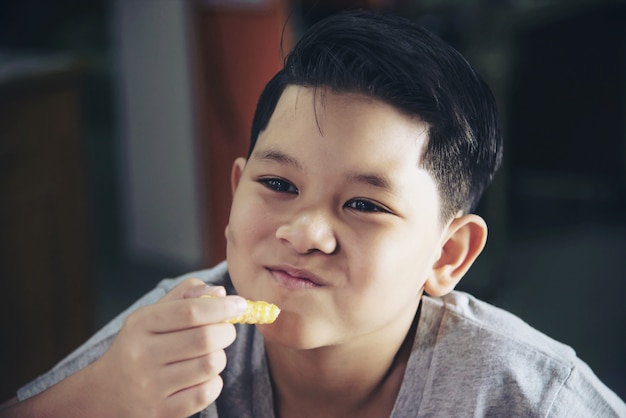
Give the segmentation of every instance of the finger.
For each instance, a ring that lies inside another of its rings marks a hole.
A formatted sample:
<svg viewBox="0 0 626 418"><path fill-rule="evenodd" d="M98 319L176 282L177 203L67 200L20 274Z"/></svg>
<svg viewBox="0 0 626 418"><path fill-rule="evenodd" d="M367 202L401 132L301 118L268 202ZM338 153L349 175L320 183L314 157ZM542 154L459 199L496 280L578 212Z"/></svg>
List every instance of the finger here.
<svg viewBox="0 0 626 418"><path fill-rule="evenodd" d="M146 307L133 316L134 320L140 322L148 330L154 333L167 333L195 327L223 322L230 318L240 315L246 311L247 304L244 298L235 295L215 298L199 298L175 300L167 302L154 304Z"/></svg>
<svg viewBox="0 0 626 418"><path fill-rule="evenodd" d="M225 348L232 344L236 336L236 331L234 325L222 322L215 324L192 328L175 332L156 335L152 339L158 339L159 349L159 358L161 364L168 364L199 357Z"/></svg>
<svg viewBox="0 0 626 418"><path fill-rule="evenodd" d="M222 391L223 385L223 381L219 375L212 379L192 387L187 388L173 394L166 401L167 407L170 413L169 416L190 416L201 411L215 401Z"/></svg>
<svg viewBox="0 0 626 418"><path fill-rule="evenodd" d="M197 278L188 278L183 281L173 288L165 295L158 302L165 302L174 300L183 299L186 292L191 290L207 286L203 281Z"/></svg>
<svg viewBox="0 0 626 418"><path fill-rule="evenodd" d="M195 286L194 286L185 290L183 294L183 298L197 298L203 296L210 296L219 297L226 296L226 289L222 286L213 286L204 284Z"/></svg>
<svg viewBox="0 0 626 418"><path fill-rule="evenodd" d="M171 364L164 368L160 374L159 378L169 393L174 393L186 388L192 387L214 378L220 374L225 369L227 361L226 355L224 350L219 350L212 353L194 358Z"/></svg>

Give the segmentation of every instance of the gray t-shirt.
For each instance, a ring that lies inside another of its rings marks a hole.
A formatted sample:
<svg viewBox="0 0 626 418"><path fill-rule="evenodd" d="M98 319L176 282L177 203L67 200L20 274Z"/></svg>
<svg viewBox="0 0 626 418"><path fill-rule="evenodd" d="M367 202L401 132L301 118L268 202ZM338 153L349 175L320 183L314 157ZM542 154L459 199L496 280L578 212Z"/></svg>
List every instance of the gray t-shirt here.
<svg viewBox="0 0 626 418"><path fill-rule="evenodd" d="M598 379L584 362L577 358L572 349L542 334L511 314L483 302L465 293L455 291L442 298L423 297L416 335L399 394L392 413L392 418L421 417L513 416L522 417L626 417L626 404ZM272 391L262 337L252 325L238 325L237 340L227 349L228 365L223 374L224 388L217 402L198 415L202 417L239 418L251 417L258 418L274 416ZM42 391L95 360L107 349L128 313L141 306L155 302L170 289L186 278L197 277L208 283L224 285L229 293L234 293L225 262L212 269L196 272L171 280L165 280L110 323L50 371L18 391L18 399L25 399Z"/></svg>

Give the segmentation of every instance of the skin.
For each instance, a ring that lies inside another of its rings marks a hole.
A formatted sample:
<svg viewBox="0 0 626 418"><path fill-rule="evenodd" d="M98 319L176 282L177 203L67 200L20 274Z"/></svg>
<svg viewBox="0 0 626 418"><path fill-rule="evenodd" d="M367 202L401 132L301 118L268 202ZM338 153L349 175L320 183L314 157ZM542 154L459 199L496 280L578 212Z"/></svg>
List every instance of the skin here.
<svg viewBox="0 0 626 418"><path fill-rule="evenodd" d="M451 291L483 249L487 228L479 216L458 214L453 220L440 220L437 187L429 174L420 168L419 160L428 129L421 121L407 117L386 104L358 95L341 95L298 87L287 87L266 130L262 132L252 158L235 160L232 173L234 196L230 221L226 231L229 269L238 293L247 298L274 302L283 310L274 324L258 326L265 339L278 417L389 416L403 377L415 329L414 319L423 290L436 297ZM218 397L223 387L219 374L227 364L224 349L236 339L234 325L223 322L244 312L245 300L238 296L226 296L223 288L208 287L199 280L189 278L155 303L130 313L113 343L100 359L37 396L23 402L10 401L0 411L0 416L118 417L123 416L187 417L205 408ZM219 297L198 298L206 294Z"/></svg>
<svg viewBox="0 0 626 418"><path fill-rule="evenodd" d="M475 215L460 216L442 223L436 183L418 163L429 131L422 121L408 117L387 104L363 96L325 91L316 93L310 88L291 86L285 90L268 125L260 135L252 156L234 162L232 182L234 194L229 225L226 230L229 270L238 293L246 298L267 300L278 305L283 311L274 325L258 327L264 336L275 390L276 406L279 416L344 416L357 413L361 416L389 414L398 391L410 347L404 340L410 333L423 289L435 295L450 292L481 250L486 238L486 225Z"/></svg>
<svg viewBox="0 0 626 418"><path fill-rule="evenodd" d="M157 303L141 308L129 315L113 343L100 359L45 391L23 402L10 401L0 408L0 417L117 417L145 416L156 417L187 417L203 409L217 398L222 388L220 373L226 365L225 347L232 343L236 335L234 326L223 321L245 312L245 300L238 296L225 296L224 288L207 286L199 279L188 279L173 289ZM199 298L203 294L222 297Z"/></svg>

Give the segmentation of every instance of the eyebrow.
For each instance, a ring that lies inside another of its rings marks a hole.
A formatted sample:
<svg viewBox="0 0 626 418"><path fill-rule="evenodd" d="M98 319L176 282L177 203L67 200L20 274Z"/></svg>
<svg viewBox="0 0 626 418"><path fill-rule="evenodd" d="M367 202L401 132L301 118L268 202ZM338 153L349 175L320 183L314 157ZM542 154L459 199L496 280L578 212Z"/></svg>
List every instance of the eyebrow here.
<svg viewBox="0 0 626 418"><path fill-rule="evenodd" d="M393 189L389 180L386 176L377 174L373 174L353 173L348 176L348 181L354 183L360 183L382 189L391 190Z"/></svg>
<svg viewBox="0 0 626 418"><path fill-rule="evenodd" d="M303 168L299 161L295 158L278 150L274 149L268 149L258 154L254 153L252 156L252 158L260 160L265 160L279 163L279 164L291 166L301 171L303 170Z"/></svg>
<svg viewBox="0 0 626 418"><path fill-rule="evenodd" d="M392 183L387 176L375 173L364 173L354 172L348 174L347 179L349 183L358 183L389 191L393 190ZM276 149L269 149L262 152L253 154L251 158L279 163L279 164L291 166L301 171L304 171L303 167L296 158L281 151Z"/></svg>

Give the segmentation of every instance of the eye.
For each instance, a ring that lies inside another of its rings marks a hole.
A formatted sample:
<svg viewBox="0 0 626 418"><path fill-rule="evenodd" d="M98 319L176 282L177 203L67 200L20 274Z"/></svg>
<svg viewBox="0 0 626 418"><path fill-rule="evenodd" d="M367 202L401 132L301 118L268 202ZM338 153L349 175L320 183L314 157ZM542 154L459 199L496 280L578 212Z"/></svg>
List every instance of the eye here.
<svg viewBox="0 0 626 418"><path fill-rule="evenodd" d="M363 212L378 212L387 213L388 211L382 207L370 201L361 199L355 199L347 202L345 206L352 209Z"/></svg>
<svg viewBox="0 0 626 418"><path fill-rule="evenodd" d="M277 192L286 193L297 194L299 193L298 189L289 182L283 179L277 178L262 178L257 181L269 189Z"/></svg>

